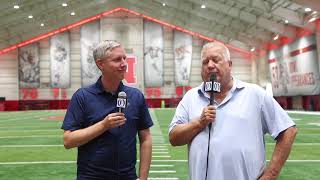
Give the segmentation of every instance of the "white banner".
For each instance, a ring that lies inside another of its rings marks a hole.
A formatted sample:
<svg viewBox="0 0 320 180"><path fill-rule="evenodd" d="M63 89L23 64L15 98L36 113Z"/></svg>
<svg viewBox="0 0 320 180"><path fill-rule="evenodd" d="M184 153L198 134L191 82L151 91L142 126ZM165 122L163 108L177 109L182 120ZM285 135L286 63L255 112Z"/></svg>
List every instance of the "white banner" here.
<svg viewBox="0 0 320 180"><path fill-rule="evenodd" d="M174 31L174 52L175 72L175 84L178 86L184 86L189 85L190 70L191 66L192 54L192 36L188 34L178 31Z"/></svg>
<svg viewBox="0 0 320 180"><path fill-rule="evenodd" d="M51 74L51 87L56 88L66 88L70 87L70 49L69 32L64 32L59 34L58 34L50 38L50 52Z"/></svg>
<svg viewBox="0 0 320 180"><path fill-rule="evenodd" d="M101 73L95 63L92 52L93 52L93 48L99 43L100 39L100 21L94 21L96 22L89 23L82 26L80 31L81 35L81 56L82 86L87 86L96 82L99 77L100 77Z"/></svg>
<svg viewBox="0 0 320 180"><path fill-rule="evenodd" d="M144 72L145 86L148 87L162 86L163 84L163 31L162 26L156 23L148 21L144 21Z"/></svg>
<svg viewBox="0 0 320 180"><path fill-rule="evenodd" d="M19 48L18 52L19 64L19 84L20 88L39 88L40 86L40 77L39 56L39 47L38 43L35 43Z"/></svg>
<svg viewBox="0 0 320 180"><path fill-rule="evenodd" d="M303 37L295 41L276 50L269 51L268 58L269 68L272 85L273 95L276 96L284 96L307 95L312 95L319 94L320 90L319 72L318 59L317 49L315 35L310 35L312 36Z"/></svg>

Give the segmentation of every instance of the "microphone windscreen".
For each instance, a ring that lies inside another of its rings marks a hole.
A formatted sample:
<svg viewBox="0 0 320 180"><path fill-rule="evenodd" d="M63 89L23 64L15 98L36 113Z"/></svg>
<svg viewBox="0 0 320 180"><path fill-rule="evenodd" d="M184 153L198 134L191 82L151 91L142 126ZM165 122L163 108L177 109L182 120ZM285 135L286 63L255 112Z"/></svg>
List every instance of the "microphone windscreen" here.
<svg viewBox="0 0 320 180"><path fill-rule="evenodd" d="M127 96L125 92L122 91L118 93L118 98L125 98L123 99L127 98Z"/></svg>
<svg viewBox="0 0 320 180"><path fill-rule="evenodd" d="M210 80L211 81L215 81L216 80L216 76L214 72L212 75L211 73Z"/></svg>
<svg viewBox="0 0 320 180"><path fill-rule="evenodd" d="M126 108L127 104L127 96L125 92L122 91L118 93L117 104L118 109L119 107L119 112L122 112L122 109L125 108Z"/></svg>

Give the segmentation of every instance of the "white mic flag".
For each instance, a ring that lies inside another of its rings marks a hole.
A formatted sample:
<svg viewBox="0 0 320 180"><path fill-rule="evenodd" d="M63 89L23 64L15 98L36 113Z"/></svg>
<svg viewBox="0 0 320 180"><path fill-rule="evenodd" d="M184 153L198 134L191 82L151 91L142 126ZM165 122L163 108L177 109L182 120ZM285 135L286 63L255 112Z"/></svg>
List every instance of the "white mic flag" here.
<svg viewBox="0 0 320 180"><path fill-rule="evenodd" d="M208 81L210 82L205 82L205 84L204 88L205 92L220 92L220 88L221 86L219 82L215 81Z"/></svg>

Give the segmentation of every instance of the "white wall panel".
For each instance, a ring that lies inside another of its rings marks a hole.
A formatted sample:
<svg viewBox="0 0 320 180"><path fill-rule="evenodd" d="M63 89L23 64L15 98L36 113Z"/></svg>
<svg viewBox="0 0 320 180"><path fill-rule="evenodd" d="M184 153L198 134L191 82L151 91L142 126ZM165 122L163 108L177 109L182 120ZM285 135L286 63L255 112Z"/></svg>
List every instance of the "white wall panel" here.
<svg viewBox="0 0 320 180"><path fill-rule="evenodd" d="M16 50L9 52L10 53L0 55L0 97L5 97L7 101L8 100L14 100L18 99L18 91L19 87L18 82L18 69L17 50Z"/></svg>

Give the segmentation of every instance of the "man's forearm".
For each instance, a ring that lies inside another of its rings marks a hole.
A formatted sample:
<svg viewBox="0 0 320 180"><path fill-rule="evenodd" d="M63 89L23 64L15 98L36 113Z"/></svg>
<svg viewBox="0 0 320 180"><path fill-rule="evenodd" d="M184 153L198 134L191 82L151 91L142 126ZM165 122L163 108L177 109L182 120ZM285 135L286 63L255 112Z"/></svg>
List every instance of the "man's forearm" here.
<svg viewBox="0 0 320 180"><path fill-rule="evenodd" d="M70 149L68 148L78 147L84 144L85 144L101 134L106 131L106 127L103 125L101 121L97 123L84 129L80 129L75 131L65 131L64 136L64 144L65 148Z"/></svg>
<svg viewBox="0 0 320 180"><path fill-rule="evenodd" d="M203 127L200 125L199 120L194 120L189 123L176 125L169 135L169 139L170 143L174 146L179 146L184 145L190 143L195 136L201 131L203 130Z"/></svg>
<svg viewBox="0 0 320 180"><path fill-rule="evenodd" d="M139 175L139 179L142 180L147 180L150 167L151 162L152 150L152 141L151 136L150 136L142 142L140 142L140 158Z"/></svg>
<svg viewBox="0 0 320 180"><path fill-rule="evenodd" d="M285 163L290 153L295 137L297 133L297 128L295 127L291 127L281 133L277 139L277 142L271 159L269 165L264 174L274 178L277 178L280 173L281 169Z"/></svg>

